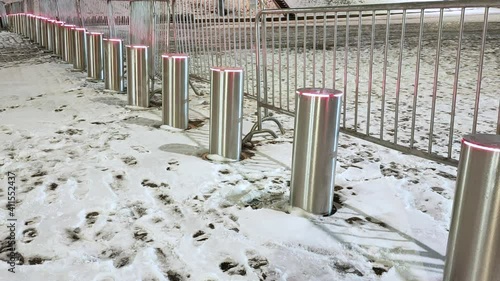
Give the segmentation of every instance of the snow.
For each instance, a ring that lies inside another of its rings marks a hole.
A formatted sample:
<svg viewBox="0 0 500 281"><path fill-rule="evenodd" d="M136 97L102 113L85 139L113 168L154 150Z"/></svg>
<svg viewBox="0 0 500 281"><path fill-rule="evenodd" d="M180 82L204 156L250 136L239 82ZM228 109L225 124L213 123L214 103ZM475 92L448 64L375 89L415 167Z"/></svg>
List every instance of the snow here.
<svg viewBox="0 0 500 281"><path fill-rule="evenodd" d="M328 217L312 215L288 206L293 119L278 114L287 131L277 139L257 137L253 147L246 147L244 153L250 157L238 162L225 162L215 158L207 160L209 95L197 96L190 92L190 119L198 124L185 132L161 126L161 109L155 105L145 111L126 107L126 95L103 92L103 83L86 81L85 73L71 71L71 66L34 49L36 56L0 65L0 146L0 238L7 237L6 172L15 172L17 185L16 226L17 251L24 257L24 265L16 265L16 274L8 272L8 263L0 262L0 280L8 280L247 280L441 280L456 173L455 168L409 156L345 135L340 135L336 183L338 213ZM245 100L244 134L249 131L254 117L254 100ZM0 42L16 42L10 33L0 31ZM12 43L20 52L29 45ZM5 260L8 252L0 250L0 259ZM196 83L197 87L207 89L207 85Z"/></svg>

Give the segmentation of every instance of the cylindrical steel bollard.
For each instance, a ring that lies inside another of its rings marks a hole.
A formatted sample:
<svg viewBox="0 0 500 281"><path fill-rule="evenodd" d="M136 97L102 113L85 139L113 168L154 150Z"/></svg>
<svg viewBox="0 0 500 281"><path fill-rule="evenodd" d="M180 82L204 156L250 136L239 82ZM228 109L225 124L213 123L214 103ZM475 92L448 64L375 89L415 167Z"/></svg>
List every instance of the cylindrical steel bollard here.
<svg viewBox="0 0 500 281"><path fill-rule="evenodd" d="M74 50L74 58L73 65L74 69L81 70L85 70L86 68L86 33L85 28L75 28L73 29L74 43L75 43Z"/></svg>
<svg viewBox="0 0 500 281"><path fill-rule="evenodd" d="M335 211L333 201L334 197L335 167L336 163L342 99L343 93L334 89L306 88L296 90L296 109L292 163L291 188L290 202L292 206L301 208L308 212L315 214L332 215Z"/></svg>
<svg viewBox="0 0 500 281"><path fill-rule="evenodd" d="M41 17L37 16L35 19L35 43L41 44Z"/></svg>
<svg viewBox="0 0 500 281"><path fill-rule="evenodd" d="M37 20L37 16L33 15L32 15L30 19L30 38L32 42L36 42L36 32L37 28L36 24Z"/></svg>
<svg viewBox="0 0 500 281"><path fill-rule="evenodd" d="M123 62L123 41L120 39L104 39L104 75L105 89L120 92L124 92L124 84L123 77L124 73Z"/></svg>
<svg viewBox="0 0 500 281"><path fill-rule="evenodd" d="M64 24L63 27L63 60L71 64L73 63L74 59L74 45L75 47L73 29L77 27L74 25Z"/></svg>
<svg viewBox="0 0 500 281"><path fill-rule="evenodd" d="M47 49L54 52L55 50L55 20L47 20Z"/></svg>
<svg viewBox="0 0 500 281"><path fill-rule="evenodd" d="M60 21L56 21L54 24L54 43L55 41L54 50L54 54L59 55L57 56L63 57L63 48L64 44L63 35L63 28L64 22Z"/></svg>
<svg viewBox="0 0 500 281"><path fill-rule="evenodd" d="M444 281L500 281L500 163L500 135L466 135L462 141L461 151L457 175L453 212L449 235L444 277Z"/></svg>
<svg viewBox="0 0 500 281"><path fill-rule="evenodd" d="M126 48L127 74L127 82L128 104L132 106L149 107L149 84L148 61L148 46L127 45Z"/></svg>
<svg viewBox="0 0 500 281"><path fill-rule="evenodd" d="M163 108L163 124L173 127L183 129L188 129L189 103L189 56L185 54L166 54L162 56L162 65L163 73L162 82Z"/></svg>
<svg viewBox="0 0 500 281"><path fill-rule="evenodd" d="M88 31L87 35L87 69L88 77L94 79L99 80L103 80L103 37L103 33L89 32Z"/></svg>
<svg viewBox="0 0 500 281"><path fill-rule="evenodd" d="M216 154L228 159L240 160L242 145L243 90L243 68L212 67L211 72L210 112L209 131L209 154Z"/></svg>

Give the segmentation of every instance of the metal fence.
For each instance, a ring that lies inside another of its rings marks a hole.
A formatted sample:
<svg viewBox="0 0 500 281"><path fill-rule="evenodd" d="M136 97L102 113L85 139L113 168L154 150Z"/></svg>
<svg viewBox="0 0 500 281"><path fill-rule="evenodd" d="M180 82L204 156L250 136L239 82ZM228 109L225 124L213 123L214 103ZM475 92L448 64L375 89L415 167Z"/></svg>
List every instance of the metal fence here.
<svg viewBox="0 0 500 281"><path fill-rule="evenodd" d="M263 10L257 16L256 24L258 48L256 60L258 106L263 112L248 139L263 130L263 121L269 110L295 115L295 89L306 87L325 87L343 90L345 97L342 113L342 132L404 152L450 164L457 164L461 137L468 133L494 133L500 131L500 96L498 89L500 82L498 59L500 55L500 18L500 1L475 1L471 2L435 2L275 10Z"/></svg>
<svg viewBox="0 0 500 281"><path fill-rule="evenodd" d="M498 59L500 55L500 1L474 1L432 2L281 9L273 9L272 0L196 0L184 1L166 0L146 1L100 0L26 0L6 5L11 13L27 11L28 6L39 14L82 26L91 31L103 32L105 37L122 38L128 45L149 42L154 76L161 77L160 56L166 52L188 53L191 58L190 77L208 81L210 66L239 66L245 69L245 96L257 100L257 122L245 139L249 140L259 133L274 133L274 128L266 125L265 120L279 121L269 115L269 110L290 115L295 115L295 90L304 87L324 87L342 90L345 94L342 116L342 132L407 153L450 164L456 164L462 136L468 133L500 133L500 100L498 90L500 80Z"/></svg>

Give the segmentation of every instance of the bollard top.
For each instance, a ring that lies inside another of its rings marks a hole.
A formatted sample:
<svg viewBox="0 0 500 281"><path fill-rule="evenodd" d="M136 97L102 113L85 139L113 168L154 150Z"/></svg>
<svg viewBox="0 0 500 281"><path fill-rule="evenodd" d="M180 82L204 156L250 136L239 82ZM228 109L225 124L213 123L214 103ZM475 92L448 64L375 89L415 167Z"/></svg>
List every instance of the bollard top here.
<svg viewBox="0 0 500 281"><path fill-rule="evenodd" d="M494 152L500 152L500 135L484 134L470 134L472 135L467 135L463 137L462 142L463 144L479 149Z"/></svg>
<svg viewBox="0 0 500 281"><path fill-rule="evenodd" d="M103 40L107 41L118 42L122 42L122 39L116 38L104 38Z"/></svg>
<svg viewBox="0 0 500 281"><path fill-rule="evenodd" d="M296 94L298 95L316 97L325 98L342 97L343 95L342 91L332 89L324 88L300 88L302 89L297 89Z"/></svg>
<svg viewBox="0 0 500 281"><path fill-rule="evenodd" d="M211 71L222 72L243 72L243 68L239 67L210 67Z"/></svg>
<svg viewBox="0 0 500 281"><path fill-rule="evenodd" d="M127 48L131 48L142 49L140 48L144 49L146 49L149 47L145 45L126 45Z"/></svg>
<svg viewBox="0 0 500 281"><path fill-rule="evenodd" d="M163 58L189 58L189 55L188 54L180 53L167 53L162 55Z"/></svg>

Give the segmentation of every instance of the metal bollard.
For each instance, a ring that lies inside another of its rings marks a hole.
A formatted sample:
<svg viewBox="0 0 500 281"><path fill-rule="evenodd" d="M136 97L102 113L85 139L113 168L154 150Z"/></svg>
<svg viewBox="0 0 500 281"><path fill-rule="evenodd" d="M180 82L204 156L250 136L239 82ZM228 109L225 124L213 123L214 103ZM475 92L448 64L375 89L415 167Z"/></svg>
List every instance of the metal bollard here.
<svg viewBox="0 0 500 281"><path fill-rule="evenodd" d="M500 280L500 218L500 135L491 135L479 134L465 136L462 141L461 151L457 175L455 195L452 218L447 248L447 256L443 281L496 281Z"/></svg>
<svg viewBox="0 0 500 281"><path fill-rule="evenodd" d="M73 63L74 59L74 36L73 29L77 26L68 24L64 24L62 28L63 32L63 60L71 64Z"/></svg>
<svg viewBox="0 0 500 281"><path fill-rule="evenodd" d="M43 47L47 48L48 44L47 24L48 19L46 18L42 18L40 22L41 33L39 34L41 35L40 40L40 45Z"/></svg>
<svg viewBox="0 0 500 281"><path fill-rule="evenodd" d="M306 88L296 90L296 112L294 130L294 138L292 162L291 189L290 202L292 206L301 208L308 212L315 214L330 215L334 213L335 209L333 204L334 194L335 170L340 122L341 105L343 93L334 89Z"/></svg>
<svg viewBox="0 0 500 281"><path fill-rule="evenodd" d="M86 37L87 43L86 41L87 47L87 69L88 77L94 79L99 80L103 80L103 33L90 32L86 33L87 39Z"/></svg>
<svg viewBox="0 0 500 281"><path fill-rule="evenodd" d="M39 44L41 41L41 17L37 16L36 15L35 22L35 38L34 42Z"/></svg>
<svg viewBox="0 0 500 281"><path fill-rule="evenodd" d="M82 71L86 69L86 32L85 28L75 28L73 29L74 43L75 43L74 50L74 55L73 68L78 70L82 70Z"/></svg>
<svg viewBox="0 0 500 281"><path fill-rule="evenodd" d="M64 44L63 35L63 28L64 22L60 21L56 21L54 25L54 43L55 41L54 50L54 54L59 55L57 56L63 57L63 48Z"/></svg>
<svg viewBox="0 0 500 281"><path fill-rule="evenodd" d="M209 154L216 154L228 159L240 160L242 145L243 90L243 68L214 67L211 71L210 113L209 130Z"/></svg>
<svg viewBox="0 0 500 281"><path fill-rule="evenodd" d="M166 54L162 56L162 67L163 71L162 84L163 106L162 104L163 118L163 124L173 127L183 129L188 129L189 113L189 56L185 54Z"/></svg>
<svg viewBox="0 0 500 281"><path fill-rule="evenodd" d="M36 28L37 30L36 24L37 20L37 16L33 15L32 16L30 19L30 38L32 42L36 42Z"/></svg>
<svg viewBox="0 0 500 281"><path fill-rule="evenodd" d="M148 46L127 45L126 48L127 74L127 82L128 104L132 106L149 107L149 84L148 61Z"/></svg>
<svg viewBox="0 0 500 281"><path fill-rule="evenodd" d="M47 49L54 52L55 50L55 20L47 20Z"/></svg>
<svg viewBox="0 0 500 281"><path fill-rule="evenodd" d="M105 89L120 92L124 92L124 84L123 77L124 73L123 62L123 41L120 39L104 39L104 75Z"/></svg>

